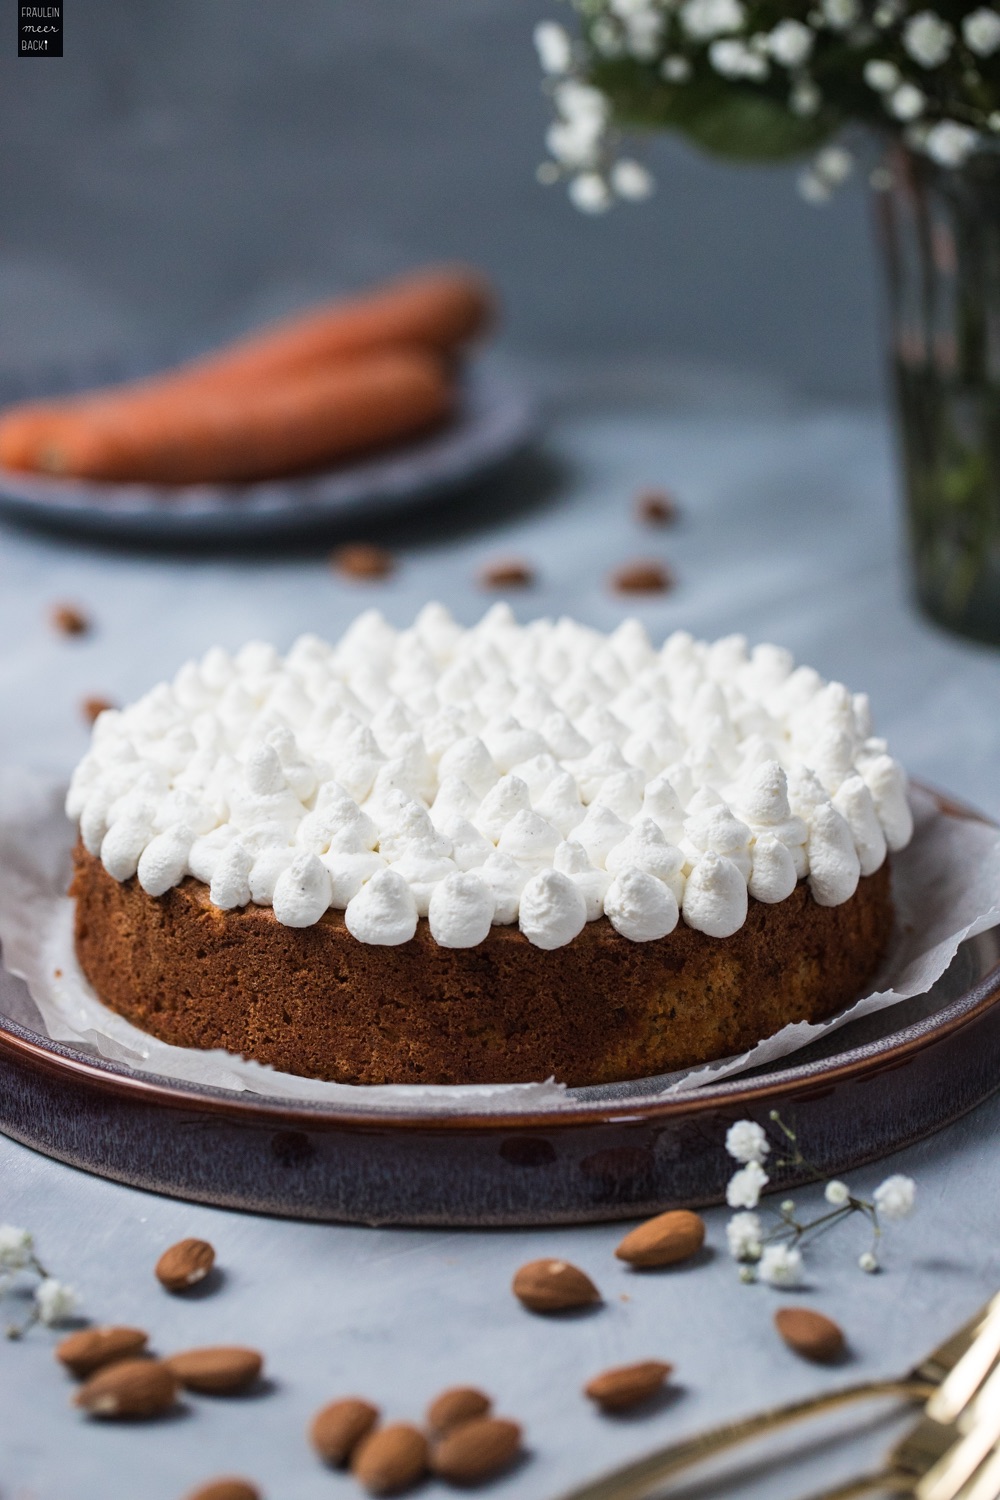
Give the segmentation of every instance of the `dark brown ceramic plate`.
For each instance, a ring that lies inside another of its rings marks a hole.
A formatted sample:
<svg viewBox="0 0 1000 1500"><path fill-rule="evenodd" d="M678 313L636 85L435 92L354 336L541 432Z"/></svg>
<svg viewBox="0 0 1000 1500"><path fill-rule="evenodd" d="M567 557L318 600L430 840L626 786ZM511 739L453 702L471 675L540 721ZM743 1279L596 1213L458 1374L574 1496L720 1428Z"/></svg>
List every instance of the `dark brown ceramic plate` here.
<svg viewBox="0 0 1000 1500"><path fill-rule="evenodd" d="M722 1147L727 1127L738 1117L766 1118L773 1108L795 1126L804 1157L825 1174L845 1171L922 1138L972 1109L1000 1086L1000 936L996 930L964 944L947 973L929 993L841 1029L781 1066L674 1098L589 1098L585 1089L557 1112L469 1114L383 1113L253 1097L161 1079L87 1056L12 1019L27 994L19 982L0 972L0 1131L63 1162L145 1189L227 1207L305 1218L376 1224L478 1226L571 1223L641 1216L673 1205L722 1202L731 1165ZM948 801L948 811L978 817Z"/></svg>

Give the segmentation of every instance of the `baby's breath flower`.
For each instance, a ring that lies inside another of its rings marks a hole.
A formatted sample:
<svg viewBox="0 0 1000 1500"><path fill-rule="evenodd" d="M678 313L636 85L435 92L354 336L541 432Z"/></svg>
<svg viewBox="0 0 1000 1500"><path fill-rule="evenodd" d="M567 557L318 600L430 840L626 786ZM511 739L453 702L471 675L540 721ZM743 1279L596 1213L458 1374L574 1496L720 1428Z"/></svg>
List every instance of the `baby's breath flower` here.
<svg viewBox="0 0 1000 1500"><path fill-rule="evenodd" d="M594 47L601 56L612 59L622 56L626 49L623 35L620 29L616 27L607 20L599 19L593 25L590 34Z"/></svg>
<svg viewBox="0 0 1000 1500"><path fill-rule="evenodd" d="M798 192L805 202L818 206L827 203L832 195L831 187L825 182L811 169L806 168L800 173L797 179Z"/></svg>
<svg viewBox="0 0 1000 1500"><path fill-rule="evenodd" d="M745 1119L734 1123L727 1131L725 1146L727 1153L735 1160L744 1164L752 1162L762 1163L770 1151L770 1145L764 1128L754 1121Z"/></svg>
<svg viewBox="0 0 1000 1500"><path fill-rule="evenodd" d="M544 72L551 75L565 74L570 68L572 61L572 47L569 35L562 26L554 22L541 22L535 27L533 38L540 64Z"/></svg>
<svg viewBox="0 0 1000 1500"><path fill-rule="evenodd" d="M944 120L935 124L928 132L924 146L925 153L939 165L950 168L961 167L975 149L980 139L978 132L955 121Z"/></svg>
<svg viewBox="0 0 1000 1500"><path fill-rule="evenodd" d="M1000 111L994 111L988 116L987 123L990 130L994 132L1000 132Z"/></svg>
<svg viewBox="0 0 1000 1500"><path fill-rule="evenodd" d="M728 33L739 31L744 24L746 13L742 0L685 0L679 13L683 28L694 40L707 40Z"/></svg>
<svg viewBox="0 0 1000 1500"><path fill-rule="evenodd" d="M762 1252L763 1228L759 1215L752 1212L740 1212L731 1217L726 1227L726 1233L729 1252L733 1259L740 1261L753 1261L759 1259Z"/></svg>
<svg viewBox="0 0 1000 1500"><path fill-rule="evenodd" d="M39 1319L43 1324L54 1325L66 1320L76 1310L78 1303L77 1294L73 1288L51 1277L46 1277L37 1287L34 1295Z"/></svg>
<svg viewBox="0 0 1000 1500"><path fill-rule="evenodd" d="M927 98L920 89L910 83L903 83L888 96L888 106L891 113L898 119L905 122L916 120L923 111Z"/></svg>
<svg viewBox="0 0 1000 1500"><path fill-rule="evenodd" d="M733 1176L727 1185L726 1196L728 1205L732 1208L745 1209L752 1209L756 1207L762 1190L767 1185L769 1178L757 1161L751 1161Z"/></svg>
<svg viewBox="0 0 1000 1500"><path fill-rule="evenodd" d="M767 46L771 56L782 65L789 68L801 66L811 54L815 39L814 32L807 26L792 18L786 18L777 24L767 37Z"/></svg>
<svg viewBox="0 0 1000 1500"><path fill-rule="evenodd" d="M649 197L654 189L654 183L651 173L640 163L632 159L624 158L617 161L612 168L610 174L611 186L618 197L632 201L640 201Z"/></svg>
<svg viewBox="0 0 1000 1500"><path fill-rule="evenodd" d="M992 56L1000 47L1000 13L983 5L965 17L962 23L962 35L969 49L979 56L984 58Z"/></svg>
<svg viewBox="0 0 1000 1500"><path fill-rule="evenodd" d="M863 70L863 76L866 83L875 91L881 93L886 93L896 88L901 80L899 69L892 61L878 59L871 59L865 63Z"/></svg>
<svg viewBox="0 0 1000 1500"><path fill-rule="evenodd" d="M860 14L860 6L857 0L822 0L821 8L826 25L836 31L846 31L856 22Z"/></svg>
<svg viewBox="0 0 1000 1500"><path fill-rule="evenodd" d="M14 1272L22 1269L30 1263L33 1251L33 1237L29 1231L12 1225L0 1225L0 1272Z"/></svg>
<svg viewBox="0 0 1000 1500"><path fill-rule="evenodd" d="M894 1174L885 1180L875 1191L873 1198L876 1209L881 1217L888 1221L898 1220L908 1216L914 1208L916 1192L916 1184L911 1178L902 1174Z"/></svg>
<svg viewBox="0 0 1000 1500"><path fill-rule="evenodd" d="M775 1244L765 1248L761 1257L758 1268L759 1279L770 1285L778 1287L795 1287L801 1285L802 1273L802 1257L800 1251L783 1244Z"/></svg>
<svg viewBox="0 0 1000 1500"><path fill-rule="evenodd" d="M841 146L830 145L818 152L814 160L814 168L819 177L831 187L840 186L847 178L853 169L854 160L850 152Z"/></svg>
<svg viewBox="0 0 1000 1500"><path fill-rule="evenodd" d="M875 1273L879 1268L879 1264L877 1258L874 1253L870 1251L866 1251L859 1256L858 1264L861 1270L867 1273Z"/></svg>
<svg viewBox="0 0 1000 1500"><path fill-rule="evenodd" d="M687 58L681 55L669 55L663 59L659 69L661 76L666 80L673 83L684 83L690 78L692 71L691 63Z"/></svg>
<svg viewBox="0 0 1000 1500"><path fill-rule="evenodd" d="M850 1194L847 1184L839 1180L831 1180L826 1185L824 1192L825 1201L836 1208L842 1206L848 1202Z"/></svg>
<svg viewBox="0 0 1000 1500"><path fill-rule="evenodd" d="M900 0L882 0L874 9L872 19L877 28L884 30L894 25L899 18L902 8Z"/></svg>
<svg viewBox="0 0 1000 1500"><path fill-rule="evenodd" d="M818 111L822 102L822 95L820 89L812 79L803 79L796 82L789 96L789 109L795 116L807 118L815 115Z"/></svg>
<svg viewBox="0 0 1000 1500"><path fill-rule="evenodd" d="M709 60L713 68L722 76L728 78L748 78L759 81L767 77L769 70L767 61L742 40L735 38L722 38L712 42L709 48Z"/></svg>
<svg viewBox="0 0 1000 1500"><path fill-rule="evenodd" d="M663 30L663 19L657 12L649 10L634 15L628 22L626 28L626 41L627 49L633 57L643 61L647 61L655 58L659 49Z"/></svg>
<svg viewBox="0 0 1000 1500"><path fill-rule="evenodd" d="M947 59L951 51L954 39L954 32L951 26L935 13L926 9L910 17L903 28L902 40L905 50L918 64L926 69L936 68Z"/></svg>
<svg viewBox="0 0 1000 1500"><path fill-rule="evenodd" d="M605 179L598 172L583 172L572 178L568 188L568 193L572 203L581 211L593 214L602 213L611 206L612 198Z"/></svg>

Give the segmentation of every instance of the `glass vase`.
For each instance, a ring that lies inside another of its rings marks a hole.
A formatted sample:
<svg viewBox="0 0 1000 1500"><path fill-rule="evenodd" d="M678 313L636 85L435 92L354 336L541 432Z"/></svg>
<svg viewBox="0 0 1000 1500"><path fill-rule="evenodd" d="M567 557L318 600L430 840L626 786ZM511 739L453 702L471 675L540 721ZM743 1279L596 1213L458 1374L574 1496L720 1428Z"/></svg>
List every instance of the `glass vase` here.
<svg viewBox="0 0 1000 1500"><path fill-rule="evenodd" d="M1000 644L1000 151L977 152L961 168L944 168L897 145L878 178L877 217L886 261L890 312L891 363L898 403L899 429L915 595L924 612L948 629L985 642Z"/></svg>

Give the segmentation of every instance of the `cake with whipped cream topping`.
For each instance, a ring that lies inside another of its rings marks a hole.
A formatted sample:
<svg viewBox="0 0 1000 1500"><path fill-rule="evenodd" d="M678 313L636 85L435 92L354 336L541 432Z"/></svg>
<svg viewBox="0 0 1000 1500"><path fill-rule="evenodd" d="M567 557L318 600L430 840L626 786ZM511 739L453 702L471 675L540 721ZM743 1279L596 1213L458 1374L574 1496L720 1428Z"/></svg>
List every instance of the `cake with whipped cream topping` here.
<svg viewBox="0 0 1000 1500"><path fill-rule="evenodd" d="M882 957L892 924L888 852L904 847L913 832L903 770L872 731L867 698L794 663L787 650L731 636L708 645L678 631L657 648L634 619L607 635L565 618L519 625L505 604L465 630L439 605L427 605L409 629L396 630L373 610L361 615L335 645L304 635L285 656L256 641L232 655L217 646L126 709L102 712L70 786L66 812L80 824L75 860L76 948L83 970L104 1002L146 1030L176 1045L225 1048L296 1073L353 1083L562 1081L581 1085L658 1074L740 1051L790 1021L825 1019L858 995Z"/></svg>

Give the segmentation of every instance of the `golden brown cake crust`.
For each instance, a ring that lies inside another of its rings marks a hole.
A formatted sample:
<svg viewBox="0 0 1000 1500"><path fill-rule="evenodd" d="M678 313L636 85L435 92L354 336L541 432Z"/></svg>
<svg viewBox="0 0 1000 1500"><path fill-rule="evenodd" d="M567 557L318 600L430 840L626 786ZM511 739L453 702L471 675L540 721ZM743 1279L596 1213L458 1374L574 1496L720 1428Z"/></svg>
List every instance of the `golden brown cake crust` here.
<svg viewBox="0 0 1000 1500"><path fill-rule="evenodd" d="M79 844L75 852L76 950L84 972L104 1002L138 1026L169 1043L198 1048L221 1047L298 1074L357 1084L524 1082L554 1077L575 1086L653 1075L739 1052L791 1021L824 1019L858 995L884 953L892 923L888 861L841 906L819 907L802 882L786 901L768 906L751 899L747 921L736 934L720 941L680 924L666 939L637 944L618 935L605 917L587 925L571 944L548 952L535 947L514 927L496 927L478 947L458 950L437 946L422 919L412 941L392 948L363 944L347 933L342 913L329 911L313 926L297 929L281 926L267 907L221 911L210 903L207 887L191 878L154 900L133 879L120 884Z"/></svg>

